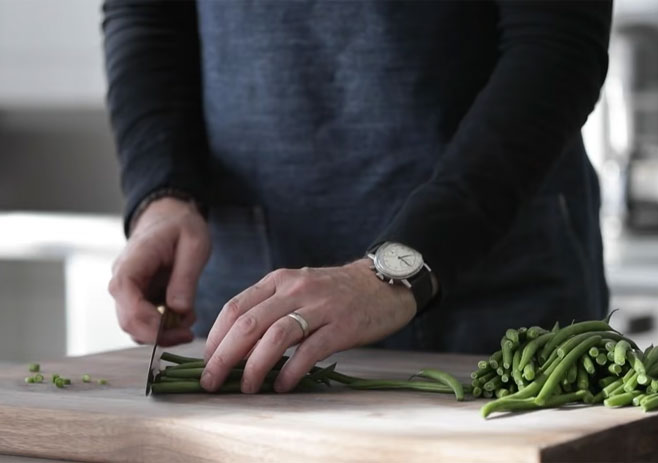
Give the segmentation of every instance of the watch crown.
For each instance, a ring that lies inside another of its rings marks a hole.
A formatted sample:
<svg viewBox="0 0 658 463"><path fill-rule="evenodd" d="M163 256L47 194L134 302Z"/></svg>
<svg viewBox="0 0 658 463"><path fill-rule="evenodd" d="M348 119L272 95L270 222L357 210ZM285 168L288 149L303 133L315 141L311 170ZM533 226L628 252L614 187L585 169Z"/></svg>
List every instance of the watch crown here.
<svg viewBox="0 0 658 463"><path fill-rule="evenodd" d="M370 270L375 270L376 266L375 268L374 264L372 264L369 266Z"/></svg>
<svg viewBox="0 0 658 463"><path fill-rule="evenodd" d="M382 274L378 272L377 271L376 275L379 279L383 281L384 279L384 278L383 274Z"/></svg>

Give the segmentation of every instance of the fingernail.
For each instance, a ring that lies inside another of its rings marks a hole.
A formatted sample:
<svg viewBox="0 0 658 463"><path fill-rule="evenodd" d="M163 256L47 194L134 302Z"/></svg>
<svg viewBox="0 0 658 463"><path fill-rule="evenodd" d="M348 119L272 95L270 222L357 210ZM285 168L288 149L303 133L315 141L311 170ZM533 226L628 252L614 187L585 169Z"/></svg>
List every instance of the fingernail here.
<svg viewBox="0 0 658 463"><path fill-rule="evenodd" d="M216 382L214 376L209 372L204 372L202 375L200 382L202 387L207 390L211 391L215 389L215 386Z"/></svg>
<svg viewBox="0 0 658 463"><path fill-rule="evenodd" d="M283 382L277 379L275 382L273 387L276 393L277 392L278 393L285 392L285 390Z"/></svg>
<svg viewBox="0 0 658 463"><path fill-rule="evenodd" d="M251 382L248 381L243 379L241 388L242 392L246 394L250 394L254 392L253 386Z"/></svg>
<svg viewBox="0 0 658 463"><path fill-rule="evenodd" d="M177 306L183 307L187 307L191 305L189 298L186 295L182 294L177 294L172 297L172 303Z"/></svg>

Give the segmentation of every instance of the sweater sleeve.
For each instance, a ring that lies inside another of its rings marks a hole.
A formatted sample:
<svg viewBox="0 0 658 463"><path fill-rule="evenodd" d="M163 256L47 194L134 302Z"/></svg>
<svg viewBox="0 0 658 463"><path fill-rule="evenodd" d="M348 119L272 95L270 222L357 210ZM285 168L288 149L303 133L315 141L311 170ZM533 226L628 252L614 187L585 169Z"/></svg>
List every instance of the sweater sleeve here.
<svg viewBox="0 0 658 463"><path fill-rule="evenodd" d="M499 59L490 77L463 118L444 155L438 163L429 181L414 190L388 227L377 237L377 242L388 240L398 241L418 249L437 275L444 292L449 292L456 275L472 267L486 255L510 228L519 210L526 200L536 194L549 171L570 140L577 134L597 101L607 70L607 50L611 17L611 1L498 1Z"/></svg>
<svg viewBox="0 0 658 463"><path fill-rule="evenodd" d="M120 164L122 188L126 199L124 222L126 231L132 215L141 200L154 191L165 188L174 188L188 193L201 202L206 202L207 186L207 144L202 114L199 45L196 10L196 2L149 0L105 0L103 5L104 19L103 26L105 59L108 84L107 102L114 131Z"/></svg>

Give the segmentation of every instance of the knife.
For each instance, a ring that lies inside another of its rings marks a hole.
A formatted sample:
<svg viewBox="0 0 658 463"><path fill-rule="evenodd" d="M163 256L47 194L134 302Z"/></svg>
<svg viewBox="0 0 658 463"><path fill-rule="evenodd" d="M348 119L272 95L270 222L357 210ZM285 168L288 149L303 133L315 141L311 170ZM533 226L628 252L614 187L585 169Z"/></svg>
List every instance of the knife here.
<svg viewBox="0 0 658 463"><path fill-rule="evenodd" d="M151 391L151 386L155 378L160 371L160 365L159 344L162 334L165 329L171 328L179 324L180 318L176 313L168 309L163 305L159 305L156 310L161 314L161 316L156 337L151 354L148 368L145 395L148 396ZM156 353L158 353L157 360L156 359Z"/></svg>

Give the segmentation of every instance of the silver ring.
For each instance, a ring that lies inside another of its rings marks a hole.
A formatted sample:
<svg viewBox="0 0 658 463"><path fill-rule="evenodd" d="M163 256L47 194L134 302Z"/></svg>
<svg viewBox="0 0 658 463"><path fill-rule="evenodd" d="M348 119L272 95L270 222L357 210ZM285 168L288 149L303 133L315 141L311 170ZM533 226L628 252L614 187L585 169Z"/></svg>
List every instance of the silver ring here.
<svg viewBox="0 0 658 463"><path fill-rule="evenodd" d="M309 326L308 322L299 314L297 312L293 312L286 315L290 317L296 321L301 329L303 333L303 338L306 338L308 336Z"/></svg>

